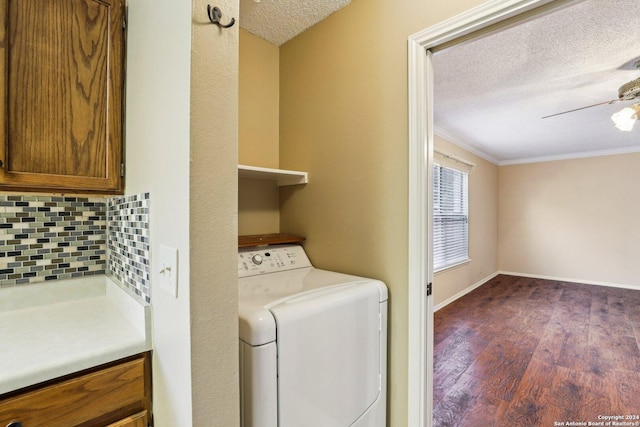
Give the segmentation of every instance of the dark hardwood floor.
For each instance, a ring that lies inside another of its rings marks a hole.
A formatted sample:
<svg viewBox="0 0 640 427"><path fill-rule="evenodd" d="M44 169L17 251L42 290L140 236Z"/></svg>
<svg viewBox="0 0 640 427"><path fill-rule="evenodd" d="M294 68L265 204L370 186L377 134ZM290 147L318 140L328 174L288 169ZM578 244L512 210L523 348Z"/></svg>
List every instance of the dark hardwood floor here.
<svg viewBox="0 0 640 427"><path fill-rule="evenodd" d="M554 281L500 275L435 313L434 402L434 427L552 426L571 425L567 422L602 423L589 425L608 425L599 416L622 415L630 418L616 421L632 423L616 425L640 425L640 403L640 291Z"/></svg>

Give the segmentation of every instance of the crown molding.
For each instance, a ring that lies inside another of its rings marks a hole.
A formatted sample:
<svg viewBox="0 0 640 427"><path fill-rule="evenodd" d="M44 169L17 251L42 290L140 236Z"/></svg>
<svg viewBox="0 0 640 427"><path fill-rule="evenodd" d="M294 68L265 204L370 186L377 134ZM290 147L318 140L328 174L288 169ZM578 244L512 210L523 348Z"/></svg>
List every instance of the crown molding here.
<svg viewBox="0 0 640 427"><path fill-rule="evenodd" d="M543 156L526 158L509 160L499 162L497 166L503 166L523 164L546 162L554 161L569 160L584 158L597 157L626 154L636 153L640 152L640 146L636 147L630 147L582 152L557 155Z"/></svg>
<svg viewBox="0 0 640 427"><path fill-rule="evenodd" d="M500 161L494 157L475 147L463 142L462 139L453 133L437 124L434 124L434 133L455 145L475 155L496 165L500 165Z"/></svg>

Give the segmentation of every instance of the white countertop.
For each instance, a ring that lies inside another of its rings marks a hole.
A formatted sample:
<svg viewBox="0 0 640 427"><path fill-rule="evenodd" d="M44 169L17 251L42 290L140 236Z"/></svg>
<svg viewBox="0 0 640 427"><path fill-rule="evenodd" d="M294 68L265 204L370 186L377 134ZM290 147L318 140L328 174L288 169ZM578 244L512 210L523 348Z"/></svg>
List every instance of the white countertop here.
<svg viewBox="0 0 640 427"><path fill-rule="evenodd" d="M0 288L0 342L2 346L0 353L0 394L137 354L151 349L150 330L150 307L140 303L105 276L93 277Z"/></svg>

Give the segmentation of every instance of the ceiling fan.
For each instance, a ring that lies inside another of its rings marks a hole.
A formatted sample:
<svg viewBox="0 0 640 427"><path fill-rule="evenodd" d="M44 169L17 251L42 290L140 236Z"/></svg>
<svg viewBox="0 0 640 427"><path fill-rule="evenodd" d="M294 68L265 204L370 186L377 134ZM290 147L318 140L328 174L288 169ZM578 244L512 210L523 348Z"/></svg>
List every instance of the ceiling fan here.
<svg viewBox="0 0 640 427"><path fill-rule="evenodd" d="M574 109L550 115L542 117L544 119L585 109L607 104L612 104L621 101L629 101L633 100L640 99L640 78L636 79L626 83L619 88L618 93L618 98L616 99Z"/></svg>
<svg viewBox="0 0 640 427"><path fill-rule="evenodd" d="M640 77L622 85L618 90L618 98L611 100L550 115L542 117L543 119L586 109L602 105L611 104L622 101L627 101L640 100ZM622 110L612 115L612 119L618 129L625 131L631 131L636 120L640 119L640 102L633 105ZM636 58L622 65L619 69L635 69L640 70L640 58Z"/></svg>

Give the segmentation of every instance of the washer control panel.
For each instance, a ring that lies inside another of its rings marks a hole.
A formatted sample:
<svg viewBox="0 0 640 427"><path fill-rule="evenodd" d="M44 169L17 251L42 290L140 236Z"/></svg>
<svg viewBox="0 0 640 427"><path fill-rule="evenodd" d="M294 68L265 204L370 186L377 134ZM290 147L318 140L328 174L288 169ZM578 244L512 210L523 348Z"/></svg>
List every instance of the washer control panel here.
<svg viewBox="0 0 640 427"><path fill-rule="evenodd" d="M255 247L239 249L238 256L238 277L248 277L261 274L266 274L280 271L284 271L312 266L301 245L274 245L270 246Z"/></svg>

